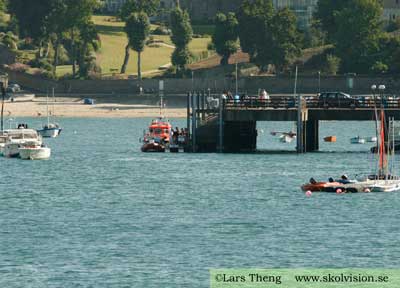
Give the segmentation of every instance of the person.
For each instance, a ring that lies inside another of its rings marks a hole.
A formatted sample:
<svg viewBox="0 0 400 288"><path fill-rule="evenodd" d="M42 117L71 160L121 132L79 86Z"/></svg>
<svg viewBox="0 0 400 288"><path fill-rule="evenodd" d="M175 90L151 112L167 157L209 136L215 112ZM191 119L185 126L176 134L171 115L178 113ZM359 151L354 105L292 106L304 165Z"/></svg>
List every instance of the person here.
<svg viewBox="0 0 400 288"><path fill-rule="evenodd" d="M347 175L345 174L343 174L339 180L336 181L342 184L348 184L352 182L349 180Z"/></svg>
<svg viewBox="0 0 400 288"><path fill-rule="evenodd" d="M268 94L265 89L262 89L260 92L259 99L262 100L269 100L270 98Z"/></svg>
<svg viewBox="0 0 400 288"><path fill-rule="evenodd" d="M314 185L317 184L316 180L314 178L310 178L309 182Z"/></svg>

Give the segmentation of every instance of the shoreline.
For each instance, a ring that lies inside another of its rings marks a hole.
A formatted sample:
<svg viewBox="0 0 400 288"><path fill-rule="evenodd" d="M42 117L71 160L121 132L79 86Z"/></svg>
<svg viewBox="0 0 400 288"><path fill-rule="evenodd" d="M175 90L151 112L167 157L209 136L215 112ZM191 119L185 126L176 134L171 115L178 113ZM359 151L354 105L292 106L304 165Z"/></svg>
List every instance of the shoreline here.
<svg viewBox="0 0 400 288"><path fill-rule="evenodd" d="M68 98L56 97L54 102L50 100L49 103L50 116L54 108L54 113L57 118L154 118L160 116L160 108L154 105L150 105L126 103L117 103L103 99L98 104L92 105L84 105L82 98ZM47 112L46 97L35 97L35 99L31 101L12 102L6 101L4 107L4 117L47 117ZM171 107L173 108L165 108L163 114L169 118L186 118L187 114L186 108Z"/></svg>

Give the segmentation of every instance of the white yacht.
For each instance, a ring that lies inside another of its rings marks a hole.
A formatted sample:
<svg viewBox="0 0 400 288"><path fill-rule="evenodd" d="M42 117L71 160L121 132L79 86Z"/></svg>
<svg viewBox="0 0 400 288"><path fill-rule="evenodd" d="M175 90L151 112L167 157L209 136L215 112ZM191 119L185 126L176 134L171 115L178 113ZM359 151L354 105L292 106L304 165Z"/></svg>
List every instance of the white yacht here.
<svg viewBox="0 0 400 288"><path fill-rule="evenodd" d="M24 146L42 145L42 138L38 134L36 130L24 128L23 129L21 125L19 129L11 129L7 131L7 136L3 151L3 156L10 158L19 156L19 149Z"/></svg>

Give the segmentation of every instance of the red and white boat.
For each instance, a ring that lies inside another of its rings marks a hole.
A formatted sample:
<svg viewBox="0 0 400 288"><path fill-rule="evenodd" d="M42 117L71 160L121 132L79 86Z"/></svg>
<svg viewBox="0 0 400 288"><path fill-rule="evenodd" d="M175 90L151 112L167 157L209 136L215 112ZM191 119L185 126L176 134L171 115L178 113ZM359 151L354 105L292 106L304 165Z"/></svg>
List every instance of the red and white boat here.
<svg viewBox="0 0 400 288"><path fill-rule="evenodd" d="M149 126L147 131L144 135L142 140L143 144L141 148L141 152L165 152L166 148L170 142L170 138L172 127L168 120L161 117L153 120Z"/></svg>

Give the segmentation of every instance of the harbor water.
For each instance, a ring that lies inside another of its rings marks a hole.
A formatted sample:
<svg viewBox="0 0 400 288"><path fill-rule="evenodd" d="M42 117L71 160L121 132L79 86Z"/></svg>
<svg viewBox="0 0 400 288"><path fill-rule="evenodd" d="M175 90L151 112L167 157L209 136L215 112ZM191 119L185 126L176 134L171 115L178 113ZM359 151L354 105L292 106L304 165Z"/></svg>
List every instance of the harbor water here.
<svg viewBox="0 0 400 288"><path fill-rule="evenodd" d="M321 140L321 152L302 155L291 153L225 154L141 154L139 139L151 119L60 119L64 131L59 138L46 140L53 152L49 161L28 161L0 158L0 287L209 287L209 268L345 268L349 267L372 268L398 268L400 253L400 193L348 194L343 195L315 193L308 199L299 187L313 177L319 181L344 174L352 175L373 172L375 158L368 151L373 144L351 145L350 138L357 136L374 136L374 124L370 122L323 122L320 126L320 138L336 134L338 143L325 143ZM269 132L294 129L292 123L265 122L259 124L259 148L265 150L294 150L295 143L283 144ZM39 129L41 123L39 119L18 119ZM174 126L184 127L185 119L172 121Z"/></svg>

